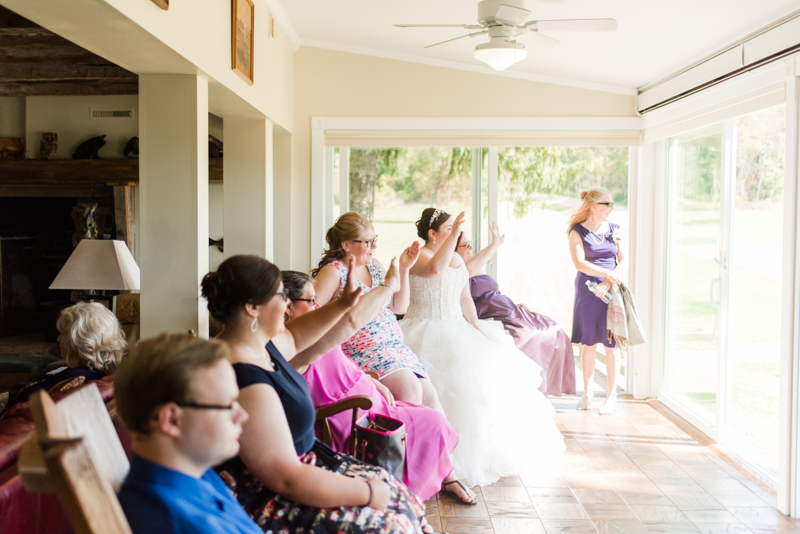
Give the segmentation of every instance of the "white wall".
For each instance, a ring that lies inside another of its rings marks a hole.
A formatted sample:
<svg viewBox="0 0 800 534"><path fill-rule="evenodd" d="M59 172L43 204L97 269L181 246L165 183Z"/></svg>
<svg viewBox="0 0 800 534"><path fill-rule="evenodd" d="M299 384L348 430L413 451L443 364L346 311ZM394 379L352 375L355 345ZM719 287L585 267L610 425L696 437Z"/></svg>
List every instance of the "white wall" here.
<svg viewBox="0 0 800 534"><path fill-rule="evenodd" d="M121 96L34 96L25 98L26 104L25 116L26 120L26 150L33 152L38 156L43 132L56 132L58 136L58 159L71 159L74 151L81 143L92 137L106 135L106 145L99 150L100 158L124 158L123 149L130 138L138 135L139 99L137 95L123 95ZM91 119L90 109L134 109L134 118Z"/></svg>
<svg viewBox="0 0 800 534"><path fill-rule="evenodd" d="M25 97L0 97L0 137L25 137Z"/></svg>

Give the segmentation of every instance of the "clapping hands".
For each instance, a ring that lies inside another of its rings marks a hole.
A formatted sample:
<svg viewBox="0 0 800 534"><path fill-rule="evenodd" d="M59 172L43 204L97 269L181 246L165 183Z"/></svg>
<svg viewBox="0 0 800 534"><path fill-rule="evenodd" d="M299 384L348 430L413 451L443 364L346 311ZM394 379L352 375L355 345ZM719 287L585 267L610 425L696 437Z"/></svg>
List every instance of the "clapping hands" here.
<svg viewBox="0 0 800 534"><path fill-rule="evenodd" d="M414 241L411 245L404 250L400 257L399 267L402 272L408 272L413 266L419 257L420 251L420 245L418 241Z"/></svg>
<svg viewBox="0 0 800 534"><path fill-rule="evenodd" d="M492 236L492 244L497 244L498 247L504 244L504 239L505 237L503 233L501 236L497 222L493 222L489 224L489 229Z"/></svg>
<svg viewBox="0 0 800 534"><path fill-rule="evenodd" d="M397 264L397 258L392 258L388 269L384 278L384 282L392 289L395 294L401 287L401 276ZM419 247L417 242L417 255L419 252ZM403 253L404 257L408 250L408 249ZM415 257L413 261L417 261Z"/></svg>
<svg viewBox="0 0 800 534"><path fill-rule="evenodd" d="M463 210L456 218L453 224L451 235L457 236L459 235L460 227L464 224L465 220L465 213Z"/></svg>
<svg viewBox="0 0 800 534"><path fill-rule="evenodd" d="M354 272L355 264L355 259L353 255L349 256L347 280L345 286L339 299L348 308L353 306L357 303L361 293L361 288L357 286Z"/></svg>

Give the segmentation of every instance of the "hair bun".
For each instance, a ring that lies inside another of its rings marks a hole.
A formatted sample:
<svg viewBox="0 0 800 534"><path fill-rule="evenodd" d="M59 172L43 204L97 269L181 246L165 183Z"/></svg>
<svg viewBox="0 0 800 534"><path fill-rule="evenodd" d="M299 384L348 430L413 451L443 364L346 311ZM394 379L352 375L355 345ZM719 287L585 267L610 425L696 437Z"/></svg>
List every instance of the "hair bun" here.
<svg viewBox="0 0 800 534"><path fill-rule="evenodd" d="M581 201L582 199L583 201L587 194L587 191L585 190L580 192L580 197Z"/></svg>

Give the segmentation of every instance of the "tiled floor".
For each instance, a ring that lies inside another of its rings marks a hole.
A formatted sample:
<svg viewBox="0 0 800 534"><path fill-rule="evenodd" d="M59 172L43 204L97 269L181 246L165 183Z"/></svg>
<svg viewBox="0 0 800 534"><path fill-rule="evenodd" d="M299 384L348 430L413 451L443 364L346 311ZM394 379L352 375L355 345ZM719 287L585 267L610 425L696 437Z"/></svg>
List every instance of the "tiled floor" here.
<svg viewBox="0 0 800 534"><path fill-rule="evenodd" d="M588 412L575 410L576 398L552 399L557 411L557 422L566 439L567 451L553 458L544 459L518 476L506 478L489 487L474 488L481 502L470 507L457 503L452 496L441 494L428 502L428 518L434 527L453 534L655 533L750 534L800 532L800 519L796 524L777 512L774 496L715 453L703 437L700 443L675 423L681 421L656 401L647 402L621 397L614 415L599 416L596 408Z"/></svg>

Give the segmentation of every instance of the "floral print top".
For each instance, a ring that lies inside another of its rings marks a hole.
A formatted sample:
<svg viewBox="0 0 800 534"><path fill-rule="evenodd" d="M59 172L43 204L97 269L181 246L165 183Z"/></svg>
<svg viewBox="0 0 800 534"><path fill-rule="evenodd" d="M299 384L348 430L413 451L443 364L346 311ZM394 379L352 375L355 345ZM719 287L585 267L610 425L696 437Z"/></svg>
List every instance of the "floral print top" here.
<svg viewBox="0 0 800 534"><path fill-rule="evenodd" d="M421 378L428 378L427 372L417 356L404 342L403 334L395 315L389 307L390 300L372 320L341 346L343 352L365 371L374 371L381 379L396 371L408 368ZM357 285L362 288L362 295L379 286L384 280L383 272L376 263L367 266L372 280L372 287L368 287L360 281L356 280ZM348 270L342 263L335 261L330 264L338 270L340 277L340 284L337 298L341 295L346 282Z"/></svg>

